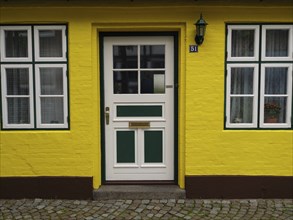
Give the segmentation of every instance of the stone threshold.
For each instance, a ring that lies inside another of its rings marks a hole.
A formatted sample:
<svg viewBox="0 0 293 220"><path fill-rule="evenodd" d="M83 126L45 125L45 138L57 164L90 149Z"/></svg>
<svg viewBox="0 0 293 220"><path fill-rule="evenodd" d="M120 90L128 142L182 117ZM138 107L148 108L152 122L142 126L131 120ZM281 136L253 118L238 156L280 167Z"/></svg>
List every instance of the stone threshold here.
<svg viewBox="0 0 293 220"><path fill-rule="evenodd" d="M94 190L93 195L93 199L96 200L130 199L133 200L138 199L136 200L147 199L182 199L186 198L186 194L184 189L180 189L178 185L102 185L98 190Z"/></svg>

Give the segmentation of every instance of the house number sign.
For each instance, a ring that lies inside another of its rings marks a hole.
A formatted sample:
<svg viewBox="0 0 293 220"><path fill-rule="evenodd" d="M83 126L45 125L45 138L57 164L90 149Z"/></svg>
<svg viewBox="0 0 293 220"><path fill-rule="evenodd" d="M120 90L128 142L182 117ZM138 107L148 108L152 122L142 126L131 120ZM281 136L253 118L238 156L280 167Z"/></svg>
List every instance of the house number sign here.
<svg viewBox="0 0 293 220"><path fill-rule="evenodd" d="M194 53L198 52L198 45L189 45L189 53Z"/></svg>

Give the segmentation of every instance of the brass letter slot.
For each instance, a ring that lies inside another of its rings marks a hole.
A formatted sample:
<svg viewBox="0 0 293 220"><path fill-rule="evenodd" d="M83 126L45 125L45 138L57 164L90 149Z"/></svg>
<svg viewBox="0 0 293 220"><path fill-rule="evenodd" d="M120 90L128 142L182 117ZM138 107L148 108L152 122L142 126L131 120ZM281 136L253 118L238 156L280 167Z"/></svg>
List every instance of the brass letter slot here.
<svg viewBox="0 0 293 220"><path fill-rule="evenodd" d="M138 128L150 128L150 122L142 122L136 121L134 122L129 122L129 128L135 128L133 129Z"/></svg>

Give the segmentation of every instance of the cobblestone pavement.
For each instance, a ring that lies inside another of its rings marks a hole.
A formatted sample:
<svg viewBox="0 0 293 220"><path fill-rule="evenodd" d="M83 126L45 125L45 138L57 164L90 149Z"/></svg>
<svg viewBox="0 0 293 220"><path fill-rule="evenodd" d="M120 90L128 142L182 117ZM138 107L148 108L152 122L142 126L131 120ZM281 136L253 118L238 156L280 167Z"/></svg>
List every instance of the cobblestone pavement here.
<svg viewBox="0 0 293 220"><path fill-rule="evenodd" d="M0 219L78 219L82 219L86 220L99 219L216 219L220 220L237 219L261 219L268 220L273 219L280 220L284 219L293 220L293 200L212 200L197 200L181 199L177 200L173 199L163 200L111 200L95 201L73 200L51 200L35 199L33 200L25 199L23 200L0 200Z"/></svg>

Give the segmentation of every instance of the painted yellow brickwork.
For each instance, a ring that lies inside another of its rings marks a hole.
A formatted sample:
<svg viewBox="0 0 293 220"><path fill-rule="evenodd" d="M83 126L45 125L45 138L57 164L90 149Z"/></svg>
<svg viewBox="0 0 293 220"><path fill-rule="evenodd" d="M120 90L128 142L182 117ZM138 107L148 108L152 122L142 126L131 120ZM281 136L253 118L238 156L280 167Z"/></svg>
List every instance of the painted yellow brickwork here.
<svg viewBox="0 0 293 220"><path fill-rule="evenodd" d="M293 134L291 130L269 131L240 131L224 130L224 62L225 40L225 22L293 22L292 7L265 7L255 6L249 7L193 6L107 7L39 7L35 8L17 7L0 7L0 22L17 24L30 23L68 23L69 31L68 39L69 43L70 131L0 131L0 176L94 176L94 187L98 188L101 183L100 108L99 78L98 35L99 31L163 31L170 30L179 32L179 116L179 185L184 188L184 175L266 175L287 176L292 175L293 153ZM188 53L188 45L194 44L194 23L198 18L201 11L209 24L204 44L200 46L198 53Z"/></svg>

